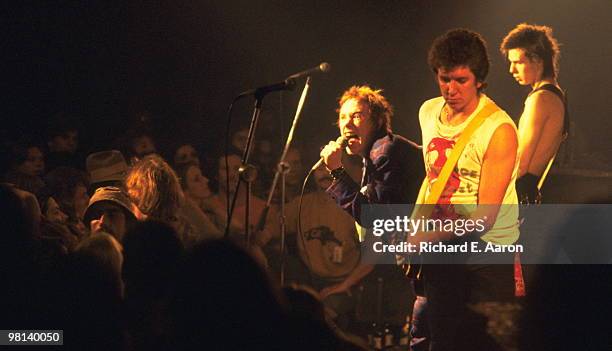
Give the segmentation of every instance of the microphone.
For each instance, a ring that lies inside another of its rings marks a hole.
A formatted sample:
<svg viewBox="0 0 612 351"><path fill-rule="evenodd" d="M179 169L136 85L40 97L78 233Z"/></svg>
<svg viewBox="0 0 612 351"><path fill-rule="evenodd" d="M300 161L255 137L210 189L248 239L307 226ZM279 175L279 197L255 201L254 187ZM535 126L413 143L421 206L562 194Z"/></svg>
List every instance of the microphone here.
<svg viewBox="0 0 612 351"><path fill-rule="evenodd" d="M297 73L290 76L284 81L263 86L245 91L239 94L235 99L239 99L245 96L252 95L262 97L271 92L278 91L290 90L294 90L296 84L295 79L310 75L314 73L327 72L331 69L331 64L324 62L316 67L303 71Z"/></svg>
<svg viewBox="0 0 612 351"><path fill-rule="evenodd" d="M288 79L296 79L316 73L325 73L330 71L331 70L331 66L330 64L326 62L322 62L321 64L313 68L299 72L288 77Z"/></svg>
<svg viewBox="0 0 612 351"><path fill-rule="evenodd" d="M289 78L284 81L267 85L253 89L248 90L240 93L236 99L246 96L251 95L259 96L263 96L271 92L277 91L290 90L294 90L295 86L295 80Z"/></svg>
<svg viewBox="0 0 612 351"><path fill-rule="evenodd" d="M340 144L341 148L344 149L348 144L348 140L346 137L342 136L341 136L337 138L336 142ZM313 170L314 170L320 167L324 162L324 160L322 156L319 161L310 169Z"/></svg>

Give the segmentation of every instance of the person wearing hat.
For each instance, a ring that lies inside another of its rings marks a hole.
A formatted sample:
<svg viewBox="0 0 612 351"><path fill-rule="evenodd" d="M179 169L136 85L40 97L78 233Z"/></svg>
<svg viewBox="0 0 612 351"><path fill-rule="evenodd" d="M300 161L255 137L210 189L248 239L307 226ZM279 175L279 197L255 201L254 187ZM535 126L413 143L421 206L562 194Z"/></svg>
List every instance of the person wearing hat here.
<svg viewBox="0 0 612 351"><path fill-rule="evenodd" d="M133 210L133 205L123 190L117 187L107 186L97 189L91 198L84 215L85 223L90 223L90 229L92 234L98 232L105 232L114 236L120 243L127 229L137 220Z"/></svg>
<svg viewBox="0 0 612 351"><path fill-rule="evenodd" d="M114 150L107 150L90 154L86 160L86 168L90 178L90 194L94 193L98 188L106 186L123 187L123 181L127 173L128 166L121 152Z"/></svg>

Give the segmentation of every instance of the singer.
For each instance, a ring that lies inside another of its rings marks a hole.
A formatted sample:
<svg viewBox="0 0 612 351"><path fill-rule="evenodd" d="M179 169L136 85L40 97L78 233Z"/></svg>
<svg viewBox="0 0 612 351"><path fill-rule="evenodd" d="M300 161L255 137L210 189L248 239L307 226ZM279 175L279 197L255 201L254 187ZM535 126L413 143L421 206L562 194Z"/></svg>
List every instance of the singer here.
<svg viewBox="0 0 612 351"><path fill-rule="evenodd" d="M346 150L349 155L360 155L363 159L363 173L361 185L355 183L344 170L342 163L342 146L336 141L330 141L323 149L320 154L334 181L327 191L336 201L339 206L352 215L354 219L364 227L370 227L371 223L361 223L360 213L362 204L404 204L413 203L417 196L421 181L424 177L422 156L417 144L403 137L392 133L391 124L393 108L379 90L374 90L368 86L353 86L343 93L339 100L338 123L340 133L348 142Z"/></svg>
<svg viewBox="0 0 612 351"><path fill-rule="evenodd" d="M393 108L379 90L374 90L368 86L353 86L344 92L339 100L338 123L340 134L348 142L345 148L337 141L330 141L323 149L320 154L324 163L334 179L327 191L341 208L348 212L358 223L365 227L371 227L373 223L361 223L361 205L376 204L403 204L414 203L424 174L422 156L417 144L403 137L392 133L391 124ZM348 292L357 283L374 269L374 265L361 263L352 273L341 282L320 291L320 296L324 299L330 295ZM361 156L363 160L363 172L361 185L356 183L344 170L342 162L343 148L348 154Z"/></svg>

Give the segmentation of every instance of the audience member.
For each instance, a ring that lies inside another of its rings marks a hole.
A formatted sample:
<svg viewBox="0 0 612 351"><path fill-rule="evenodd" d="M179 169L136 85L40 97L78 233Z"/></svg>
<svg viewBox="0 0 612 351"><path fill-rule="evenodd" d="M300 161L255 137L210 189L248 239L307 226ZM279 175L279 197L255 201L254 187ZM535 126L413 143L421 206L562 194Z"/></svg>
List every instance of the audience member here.
<svg viewBox="0 0 612 351"><path fill-rule="evenodd" d="M117 241L122 242L124 235L128 228L136 222L136 217L133 211L134 206L122 189L116 187L106 186L97 189L91 198L84 215L84 220L85 224L89 225L91 233L104 232L113 236Z"/></svg>
<svg viewBox="0 0 612 351"><path fill-rule="evenodd" d="M99 266L94 269L100 269L100 275L93 278L102 280L102 287L105 291L98 291L99 295L109 298L113 298L120 300L123 296L123 283L121 279L121 275L123 260L123 247L112 235L102 232L96 232L78 244L73 256L80 260L92 260L88 262ZM83 265L77 265L77 269L83 268Z"/></svg>
<svg viewBox="0 0 612 351"><path fill-rule="evenodd" d="M267 260L263 250L270 242L279 237L278 233L280 226L277 212L274 207L270 208L265 219L263 230L256 230L258 225L264 214L264 209L266 205L265 201L253 195L250 196L249 207L249 225L251 236L249 241L246 235L245 225L246 211L246 186L242 184L239 190L229 228L229 237L236 242L248 246L252 253L262 264L267 266ZM218 159L218 175L219 193L214 196L213 200L215 204L221 204L222 208L227 210L228 206L227 196L229 191L229 203L231 204L236 185L239 179L239 169L241 161L238 155L228 155L229 170L225 168L225 159L223 156ZM227 221L227 215L223 213L223 221L220 225L225 228ZM269 248L275 253L278 253L279 246Z"/></svg>
<svg viewBox="0 0 612 351"><path fill-rule="evenodd" d="M290 328L289 337L292 341L293 346L292 350L331 350L329 351L367 350L367 346L359 338L345 334L338 330L334 330L327 321L323 303L317 297L317 293L305 286L297 286L293 285L283 288L284 294L288 302L288 316Z"/></svg>
<svg viewBox="0 0 612 351"><path fill-rule="evenodd" d="M286 330L284 309L280 299L280 293L276 287L271 284L265 272L255 259L244 250L232 242L219 240L204 242L196 246L182 269L176 295L173 301L173 349L242 350L250 349L254 347L267 350L283 350L290 349L286 343Z"/></svg>
<svg viewBox="0 0 612 351"><path fill-rule="evenodd" d="M203 175L200 167L198 163L188 162L179 165L176 167L177 175L178 176L185 195L196 203L201 207L204 207L201 203L208 199L213 195L208 185L209 179Z"/></svg>
<svg viewBox="0 0 612 351"><path fill-rule="evenodd" d="M279 160L267 160L273 162L268 164L260 164L260 148L261 144L259 139L256 138L252 140L249 156L249 164L253 166L257 169L257 175L251 183L251 193L260 198L265 198L273 179L276 168L275 162ZM228 154L238 156L238 160L242 160L246 146L248 136L249 128L248 126L240 126L231 136Z"/></svg>
<svg viewBox="0 0 612 351"><path fill-rule="evenodd" d="M89 202L89 197L87 193L88 183L87 177L85 173L77 169L66 167L59 167L46 174L45 181L52 197L56 200L61 209L68 217L68 224L72 232L80 239L86 236L88 232L87 228L83 222L83 216Z"/></svg>
<svg viewBox="0 0 612 351"><path fill-rule="evenodd" d="M9 170L3 176L5 182L13 184L18 188L36 194L44 185L42 178L44 171L44 157L40 147L34 143L30 142L18 142L10 144L10 159L8 161Z"/></svg>
<svg viewBox="0 0 612 351"><path fill-rule="evenodd" d="M291 147L288 151L285 160L289 168L285 178L285 203L289 203L294 199L299 196L305 175L302 160L301 153L299 149L295 147ZM280 204L281 192L281 182L278 181L274 195L274 201L277 205ZM275 169L272 169L271 176L274 177ZM269 189L265 189L267 192Z"/></svg>
<svg viewBox="0 0 612 351"><path fill-rule="evenodd" d="M258 169L258 179L257 186L255 190L260 192L260 196L265 197L271 186L277 167L279 159L280 146L276 147L269 138L265 136L258 136L251 163L255 165Z"/></svg>
<svg viewBox="0 0 612 351"><path fill-rule="evenodd" d="M47 133L46 140L48 151L46 158L46 163L47 173L58 167L69 167L81 169L83 165L78 153L79 139L79 133L78 128L73 118L67 116L60 114L50 120L46 129Z"/></svg>
<svg viewBox="0 0 612 351"><path fill-rule="evenodd" d="M86 168L90 181L90 185L89 194L91 195L95 192L97 188L106 186L123 187L123 183L128 170L127 164L121 152L114 150L106 150L90 154L86 160Z"/></svg>
<svg viewBox="0 0 612 351"><path fill-rule="evenodd" d="M202 212L198 212L194 203L185 200L178 177L172 168L160 157L156 155L149 155L135 164L126 177L126 188L130 198L138 210L136 214L139 219L156 219L171 225L178 233L185 246L190 247L199 240L219 236L220 232L206 217Z"/></svg>
<svg viewBox="0 0 612 351"><path fill-rule="evenodd" d="M182 188L187 200L192 202L196 205L218 230L220 234L225 229L223 225L226 217L226 210L224 206L220 201L218 197L214 197L208 185L209 180L202 173L200 167L193 163L189 163L178 166L177 171Z"/></svg>
<svg viewBox="0 0 612 351"><path fill-rule="evenodd" d="M168 328L168 300L176 281L179 265L183 255L183 246L174 229L166 224L156 221L145 221L138 223L129 230L124 238L124 254L123 277L125 285L125 313L128 333L133 350L141 350L162 349L167 346L168 338L167 332Z"/></svg>
<svg viewBox="0 0 612 351"><path fill-rule="evenodd" d="M175 167L185 164L193 163L197 165L197 166L201 166L200 158L198 152L192 144L187 143L183 143L178 146L175 150L173 156L173 160Z"/></svg>
<svg viewBox="0 0 612 351"><path fill-rule="evenodd" d="M4 229L0 239L0 247L4 249L0 259L0 278L4 283L0 289L0 329L42 329L57 325L58 305L58 297L57 280L59 276L52 270L41 264L41 248L37 230L40 215L36 199L32 194L21 191L9 185L0 184L0 227Z"/></svg>
<svg viewBox="0 0 612 351"><path fill-rule="evenodd" d="M65 320L63 324L66 339L63 343L73 349L118 350L126 349L125 333L121 315L123 285L121 279L121 268L123 260L121 244L109 234L103 233L95 233L82 241L71 256L67 269L67 280L65 295Z"/></svg>
<svg viewBox="0 0 612 351"><path fill-rule="evenodd" d="M123 149L123 153L128 159L130 165L133 165L139 160L150 154L156 153L157 151L155 140L152 133L145 127L139 128L135 127L128 132L125 138Z"/></svg>
<svg viewBox="0 0 612 351"><path fill-rule="evenodd" d="M13 253L24 252L31 249L36 238L35 221L40 220L40 210L37 208L39 212L37 220L33 212L25 202L23 195L18 194L18 190L12 186L7 184L0 184L0 200L2 216L0 216L0 226L6 233L0 236L0 247L7 249L5 254L0 256L0 258L10 257ZM37 203L35 198L32 200Z"/></svg>
<svg viewBox="0 0 612 351"><path fill-rule="evenodd" d="M41 212L41 218L40 231L41 237L50 242L56 244L58 250L65 253L73 251L77 244L79 239L70 229L68 225L68 215L63 212L56 201L51 195L50 189L46 187L40 190L37 197Z"/></svg>
<svg viewBox="0 0 612 351"><path fill-rule="evenodd" d="M249 130L249 126L241 126L238 130L233 133L231 137L230 148L230 153L239 155L243 155L246 145L248 137ZM255 150L254 143L252 145L252 150Z"/></svg>

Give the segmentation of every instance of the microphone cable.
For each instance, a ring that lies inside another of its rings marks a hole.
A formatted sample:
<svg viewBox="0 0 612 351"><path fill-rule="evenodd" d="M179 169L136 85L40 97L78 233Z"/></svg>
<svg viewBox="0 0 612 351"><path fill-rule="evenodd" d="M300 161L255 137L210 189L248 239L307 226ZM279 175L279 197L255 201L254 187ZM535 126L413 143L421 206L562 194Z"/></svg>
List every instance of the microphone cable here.
<svg viewBox="0 0 612 351"><path fill-rule="evenodd" d="M299 236L304 250L304 254L306 259L306 263L308 270L309 274L312 278L312 270L311 272L312 267L309 256L304 237L302 231L301 221L301 217L303 198L306 186L308 181L315 169L311 168L305 178L301 189L298 208L297 219L297 226L298 236Z"/></svg>
<svg viewBox="0 0 612 351"><path fill-rule="evenodd" d="M229 234L230 226L230 195L229 167L229 145L231 122L231 117L234 103L241 98L237 96L230 104L227 111L226 116L225 144L224 145L224 155L226 186L225 196L226 200L226 227L224 232L224 236L227 236Z"/></svg>

